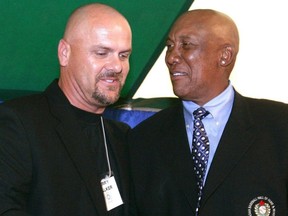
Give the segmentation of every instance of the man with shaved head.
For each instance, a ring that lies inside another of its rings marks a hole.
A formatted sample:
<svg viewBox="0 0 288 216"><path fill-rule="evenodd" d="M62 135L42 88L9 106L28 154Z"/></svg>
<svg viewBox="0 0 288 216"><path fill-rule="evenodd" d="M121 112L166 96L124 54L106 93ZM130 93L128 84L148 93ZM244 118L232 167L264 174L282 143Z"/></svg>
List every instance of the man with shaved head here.
<svg viewBox="0 0 288 216"><path fill-rule="evenodd" d="M260 99L254 99L242 96L233 87L229 78L235 64L239 46L239 39L237 27L230 17L220 12L208 9L190 10L180 16L173 25L168 35L166 44L167 48L165 60L169 71L174 92L179 98L179 103L156 114L133 129L129 137L132 173L136 202L135 212L142 216L229 216L288 215L288 108L287 104Z"/></svg>
<svg viewBox="0 0 288 216"><path fill-rule="evenodd" d="M130 130L128 125L109 120L103 119L102 114L107 106L117 101L129 70L129 58L132 49L131 45L132 37L130 26L124 16L110 6L99 4L89 4L76 9L69 18L63 38L59 41L58 52L58 57L60 65L60 77L52 82L44 92L39 94L4 102L0 107L0 215L26 216L30 215L37 216L121 216L128 215L129 199L129 188L126 133Z"/></svg>

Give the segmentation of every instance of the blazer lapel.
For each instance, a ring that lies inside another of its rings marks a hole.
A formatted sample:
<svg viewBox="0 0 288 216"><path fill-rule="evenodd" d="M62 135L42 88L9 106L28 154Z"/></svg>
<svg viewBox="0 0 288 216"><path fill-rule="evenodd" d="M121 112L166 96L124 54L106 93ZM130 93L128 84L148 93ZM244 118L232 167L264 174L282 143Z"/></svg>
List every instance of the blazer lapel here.
<svg viewBox="0 0 288 216"><path fill-rule="evenodd" d="M103 193L100 182L101 180L97 175L97 168L94 156L88 148L83 148L83 143L88 143L84 135L85 134L81 135L81 131L80 127L77 123L76 118L72 115L72 111L69 103L60 90L58 86L56 88L54 83L46 90L46 94L48 97L49 104L51 109L51 113L59 120L59 124L56 129L67 151L71 157L71 159L75 167L82 179L85 184L97 211L99 215L108 215L103 212L107 212L104 198Z"/></svg>
<svg viewBox="0 0 288 216"><path fill-rule="evenodd" d="M70 122L60 124L57 130L67 150L70 155L75 167L85 184L89 193L90 193L91 197L97 208L99 215L103 215L101 213L107 211L100 182L101 180L97 175L97 170L96 163L91 152L88 148L83 148L82 144L86 142L87 144L89 140L86 140L84 134L83 136L79 135L80 128L79 128L69 125L72 124L76 125L75 122ZM76 138L75 134L76 130L78 135Z"/></svg>
<svg viewBox="0 0 288 216"><path fill-rule="evenodd" d="M161 145L164 148L159 150L163 155L162 158L166 158L165 162L166 162L168 168L171 169L172 176L176 183L175 187L180 189L184 194L192 209L196 209L197 192L196 183L196 179L193 168L193 163L189 146L186 131L182 105L177 107L176 114L175 112L170 116L175 116L175 118L171 117L168 124L166 121L165 133L164 131L163 134L169 134L169 136L164 136L162 142L166 143ZM181 128L175 128L175 125L181 125Z"/></svg>
<svg viewBox="0 0 288 216"><path fill-rule="evenodd" d="M202 199L202 205L205 205L205 203L210 196L225 179L226 177L231 171L238 163L249 148L255 137L252 132L253 124L252 118L249 114L249 110L244 100L241 96L236 93L235 98L234 105L232 110L231 115L227 123L221 139L219 143L218 147L213 159L206 181L204 189L204 195ZM250 140L248 142L244 140Z"/></svg>

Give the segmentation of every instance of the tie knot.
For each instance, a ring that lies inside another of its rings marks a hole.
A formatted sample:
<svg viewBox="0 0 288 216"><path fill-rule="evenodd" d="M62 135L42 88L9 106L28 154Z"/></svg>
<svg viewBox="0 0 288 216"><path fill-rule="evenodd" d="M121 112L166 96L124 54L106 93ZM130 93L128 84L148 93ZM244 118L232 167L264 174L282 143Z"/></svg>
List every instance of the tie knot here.
<svg viewBox="0 0 288 216"><path fill-rule="evenodd" d="M207 116L208 114L209 116L209 111L206 110L202 107L200 107L194 111L193 114L194 118L200 118L201 120Z"/></svg>

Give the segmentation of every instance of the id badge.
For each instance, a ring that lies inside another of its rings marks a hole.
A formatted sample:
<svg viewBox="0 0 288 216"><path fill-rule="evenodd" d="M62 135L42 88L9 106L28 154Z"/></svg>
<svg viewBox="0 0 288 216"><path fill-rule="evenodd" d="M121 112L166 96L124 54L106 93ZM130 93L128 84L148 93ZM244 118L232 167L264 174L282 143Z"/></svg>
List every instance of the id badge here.
<svg viewBox="0 0 288 216"><path fill-rule="evenodd" d="M109 211L123 204L123 202L116 183L114 176L109 177L107 176L101 180L101 183L105 201L106 205L107 211Z"/></svg>

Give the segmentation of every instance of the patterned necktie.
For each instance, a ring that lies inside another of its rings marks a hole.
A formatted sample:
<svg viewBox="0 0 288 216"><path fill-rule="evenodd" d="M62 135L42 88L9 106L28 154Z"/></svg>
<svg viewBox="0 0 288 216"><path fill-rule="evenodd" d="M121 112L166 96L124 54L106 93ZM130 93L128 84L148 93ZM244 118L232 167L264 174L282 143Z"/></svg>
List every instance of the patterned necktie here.
<svg viewBox="0 0 288 216"><path fill-rule="evenodd" d="M194 120L193 138L192 143L192 157L194 164L194 170L196 174L197 179L198 193L198 198L196 212L196 216L198 215L199 208L202 195L202 191L204 183L204 179L209 155L209 141L205 130L202 121L208 114L209 116L209 112L207 111L202 107L199 108L193 112Z"/></svg>

